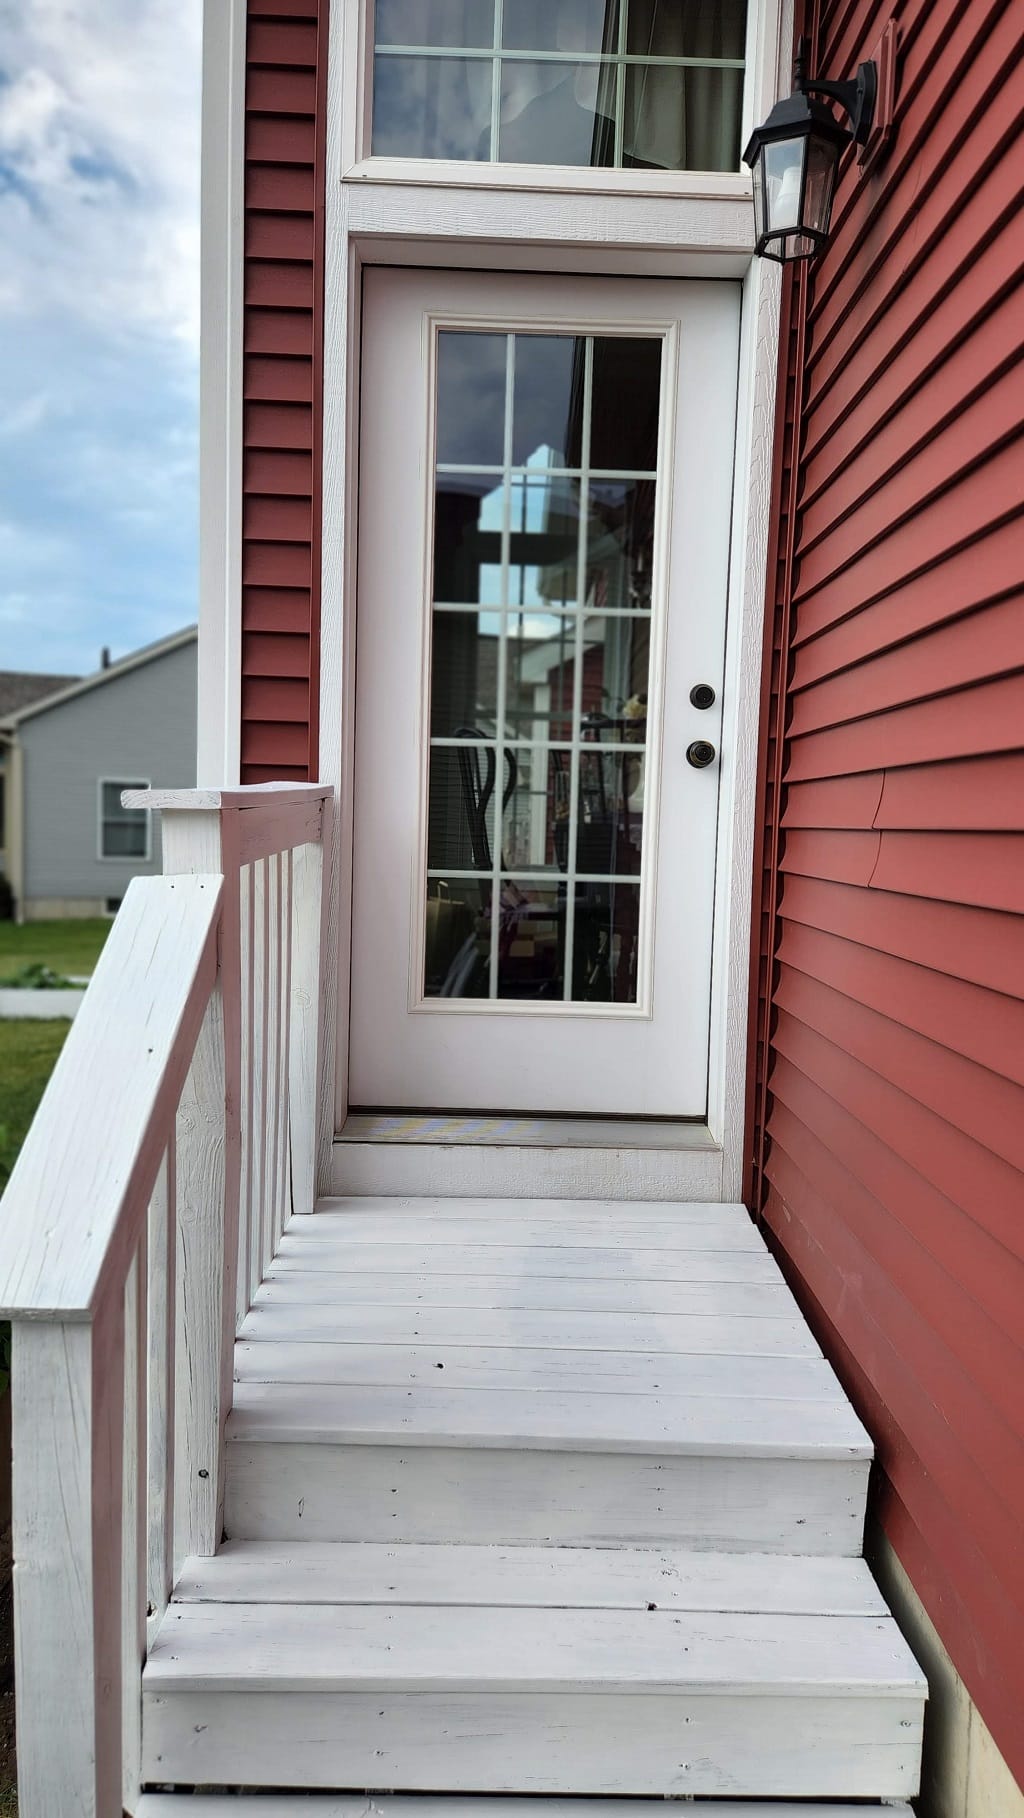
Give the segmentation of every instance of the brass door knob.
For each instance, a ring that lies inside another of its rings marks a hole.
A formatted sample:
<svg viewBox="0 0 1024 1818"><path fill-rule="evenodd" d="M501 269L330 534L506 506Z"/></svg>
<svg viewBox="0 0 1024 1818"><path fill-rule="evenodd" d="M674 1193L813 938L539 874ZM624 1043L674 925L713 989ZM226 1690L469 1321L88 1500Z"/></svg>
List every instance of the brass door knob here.
<svg viewBox="0 0 1024 1818"><path fill-rule="evenodd" d="M686 757L689 764L695 768L700 769L706 768L714 761L716 754L715 747L707 741L697 740L689 745L686 752Z"/></svg>

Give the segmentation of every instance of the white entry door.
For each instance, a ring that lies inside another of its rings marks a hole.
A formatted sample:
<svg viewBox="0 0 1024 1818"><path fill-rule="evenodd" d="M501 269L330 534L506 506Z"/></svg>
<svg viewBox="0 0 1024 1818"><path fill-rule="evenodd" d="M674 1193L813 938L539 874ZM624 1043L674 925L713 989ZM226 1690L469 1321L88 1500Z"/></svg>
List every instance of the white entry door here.
<svg viewBox="0 0 1024 1818"><path fill-rule="evenodd" d="M350 1104L362 1107L698 1118L706 1111L711 957L724 639L736 408L740 287L733 283L372 270L364 289L357 634Z"/></svg>

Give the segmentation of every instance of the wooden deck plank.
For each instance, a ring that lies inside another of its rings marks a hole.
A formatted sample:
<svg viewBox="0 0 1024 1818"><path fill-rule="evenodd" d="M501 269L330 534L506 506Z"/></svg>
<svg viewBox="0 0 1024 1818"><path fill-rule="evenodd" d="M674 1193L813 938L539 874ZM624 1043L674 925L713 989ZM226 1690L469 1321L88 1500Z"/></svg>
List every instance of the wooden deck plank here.
<svg viewBox="0 0 1024 1818"><path fill-rule="evenodd" d="M796 1308L793 1296L784 1283L674 1282L621 1280L617 1282L557 1277L446 1274L429 1276L396 1270L355 1274L327 1273L311 1264L302 1268L290 1261L270 1265L265 1282L274 1285L274 1303L345 1307L356 1305L420 1306L545 1311L591 1311L731 1317L792 1317Z"/></svg>
<svg viewBox="0 0 1024 1818"><path fill-rule="evenodd" d="M312 1217L318 1219L397 1215L435 1218L474 1217L485 1224L496 1218L514 1218L520 1215L558 1221L584 1221L602 1217L622 1226L660 1217L679 1225L694 1223L721 1230L746 1225L756 1229L746 1208L737 1202L683 1202L672 1200L632 1202L611 1198L593 1198L583 1201L553 1197L458 1197L430 1195L382 1196L343 1196L321 1196Z"/></svg>
<svg viewBox="0 0 1024 1818"><path fill-rule="evenodd" d="M136 1818L663 1818L650 1801L570 1798L528 1799L434 1795L354 1795L288 1793L235 1795L209 1794L145 1794L136 1808ZM688 1802L686 1818L914 1818L910 1807L904 1804L861 1804L853 1815L848 1804L716 1800Z"/></svg>
<svg viewBox="0 0 1024 1818"><path fill-rule="evenodd" d="M660 1202L572 1202L555 1200L487 1201L393 1199L323 1200L317 1212L291 1221L289 1235L343 1238L349 1243L372 1242L539 1244L545 1246L579 1245L618 1249L625 1240L631 1248L660 1248L764 1251L764 1240L743 1208Z"/></svg>
<svg viewBox="0 0 1024 1818"><path fill-rule="evenodd" d="M620 1352L708 1353L773 1356L821 1356L820 1350L802 1318L726 1318L610 1312L541 1311L437 1307L307 1305L287 1292L287 1284L278 1279L261 1287L239 1332L242 1339L260 1335L265 1315L274 1314L274 1335L280 1339L319 1341L353 1340L365 1343L474 1345Z"/></svg>
<svg viewBox="0 0 1024 1818"><path fill-rule="evenodd" d="M656 1395L649 1397L557 1392L527 1395L518 1390L451 1389L443 1383L411 1388L239 1383L227 1430L230 1443L466 1447L502 1450L697 1455L704 1457L871 1459L872 1443L847 1401L812 1402Z"/></svg>
<svg viewBox="0 0 1024 1818"><path fill-rule="evenodd" d="M699 1610L888 1617L887 1607L864 1561L838 1558L792 1558L769 1554L714 1554L675 1549L535 1547L508 1548L417 1544L228 1542L214 1559L187 1559L173 1594L175 1601L260 1604L353 1604L568 1608Z"/></svg>
<svg viewBox="0 0 1024 1818"><path fill-rule="evenodd" d="M506 1695L656 1693L676 1690L744 1696L926 1695L926 1684L892 1618L718 1611L694 1612L502 1608L498 1647L493 1608L190 1603L172 1605L151 1647L143 1684L149 1694L179 1690L414 1693Z"/></svg>
<svg viewBox="0 0 1024 1818"><path fill-rule="evenodd" d="M235 1379L244 1382L375 1384L405 1387L442 1380L451 1387L578 1391L591 1393L708 1395L834 1401L843 1393L831 1366L821 1357L773 1357L770 1369L761 1356L676 1355L590 1351L583 1352L524 1347L372 1344L344 1340L322 1341L279 1336L279 1320L292 1335L296 1326L290 1309L264 1311L257 1321L247 1322L247 1337L235 1347Z"/></svg>
<svg viewBox="0 0 1024 1818"><path fill-rule="evenodd" d="M136 1818L662 1818L651 1801L571 1798L529 1799L434 1795L354 1795L288 1793L281 1794L145 1794L136 1808ZM914 1818L910 1807L904 1804L861 1804L853 1815L848 1804L716 1800L688 1802L686 1818Z"/></svg>
<svg viewBox="0 0 1024 1818"><path fill-rule="evenodd" d="M574 1280L720 1282L777 1284L783 1279L777 1263L766 1249L738 1250L636 1248L626 1241L614 1246L465 1243L455 1248L447 1244L351 1242L343 1235L325 1237L310 1231L296 1233L294 1220L284 1234L275 1262L276 1271L312 1269L354 1277L368 1273L483 1276L499 1275L505 1278L570 1278Z"/></svg>

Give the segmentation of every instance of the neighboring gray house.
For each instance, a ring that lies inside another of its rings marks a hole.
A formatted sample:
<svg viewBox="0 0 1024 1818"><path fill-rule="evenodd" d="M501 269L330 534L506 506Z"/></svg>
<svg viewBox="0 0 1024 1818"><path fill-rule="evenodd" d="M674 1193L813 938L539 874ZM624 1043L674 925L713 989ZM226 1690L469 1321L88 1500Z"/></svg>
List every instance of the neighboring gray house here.
<svg viewBox="0 0 1024 1818"><path fill-rule="evenodd" d="M6 755L6 866L19 920L97 915L115 912L131 877L160 872L159 833L148 812L121 808L121 790L130 786L190 787L195 784L197 728L197 630L192 626L0 718L0 736Z"/></svg>

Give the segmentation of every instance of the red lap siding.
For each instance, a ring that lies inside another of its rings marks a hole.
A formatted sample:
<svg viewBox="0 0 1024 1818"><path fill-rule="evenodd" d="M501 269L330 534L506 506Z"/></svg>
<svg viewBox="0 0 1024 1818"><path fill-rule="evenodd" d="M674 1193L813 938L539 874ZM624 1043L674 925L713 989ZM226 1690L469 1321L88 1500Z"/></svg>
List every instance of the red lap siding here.
<svg viewBox="0 0 1024 1818"><path fill-rule="evenodd" d="M892 16L901 30L896 139L887 161L865 179L850 160L840 188L832 243L812 274L787 279L778 434L778 545L768 598L761 901L752 962L759 1003L753 1042L751 1192L818 1331L879 1443L878 1507L893 1543L1013 1771L1024 1782L1024 1555L1024 838L1024 524L1022 494L1024 255L1019 230L1020 20L1008 2L821 0L810 11L815 67L831 78L849 76Z"/></svg>
<svg viewBox="0 0 1024 1818"><path fill-rule="evenodd" d="M316 777L318 725L324 114L328 0L248 0L246 109L242 671L241 692L241 781Z"/></svg>

